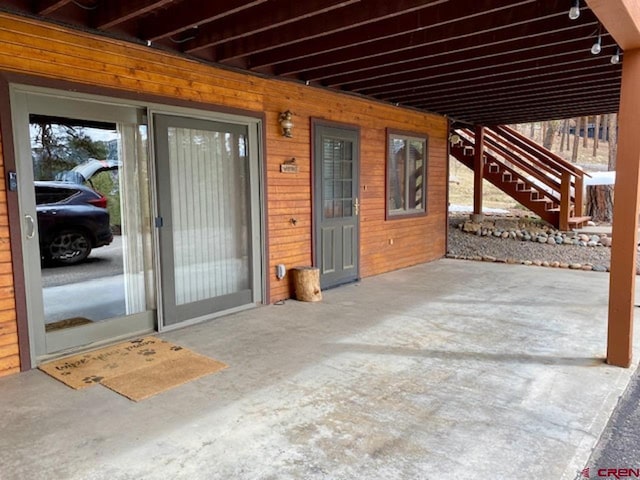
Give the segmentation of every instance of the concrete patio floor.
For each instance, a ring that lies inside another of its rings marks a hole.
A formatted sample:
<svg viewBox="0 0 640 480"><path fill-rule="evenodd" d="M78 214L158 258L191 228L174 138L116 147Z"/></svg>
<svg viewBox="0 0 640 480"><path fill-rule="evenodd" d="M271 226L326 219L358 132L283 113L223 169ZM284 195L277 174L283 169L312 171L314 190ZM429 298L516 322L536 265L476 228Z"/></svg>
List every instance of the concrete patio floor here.
<svg viewBox="0 0 640 480"><path fill-rule="evenodd" d="M0 380L0 479L369 479L573 479L583 466L634 370L604 365L608 285L608 274L444 259L325 292L322 303L291 302L238 313L160 336L227 363L229 368L135 404L100 385L77 392L36 370Z"/></svg>

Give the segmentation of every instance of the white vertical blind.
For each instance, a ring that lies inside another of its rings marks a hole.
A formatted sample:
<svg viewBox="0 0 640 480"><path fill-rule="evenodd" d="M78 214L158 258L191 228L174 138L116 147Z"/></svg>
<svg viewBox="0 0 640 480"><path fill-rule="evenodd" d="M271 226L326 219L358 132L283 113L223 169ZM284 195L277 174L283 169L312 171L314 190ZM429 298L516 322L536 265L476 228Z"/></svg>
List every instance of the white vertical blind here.
<svg viewBox="0 0 640 480"><path fill-rule="evenodd" d="M119 155L122 165L119 172L121 207L122 237L126 314L132 314L142 312L147 309L144 252L143 240L149 236L144 234L144 227L145 207L146 203L141 195L140 184L147 184L147 178L140 178L140 165L146 162L146 159L138 157L137 144L138 129L136 125L120 124L118 126L122 141L119 150Z"/></svg>
<svg viewBox="0 0 640 480"><path fill-rule="evenodd" d="M250 288L249 228L248 223L249 215L247 202L248 188L247 160L243 147L247 142L244 136L224 132L168 127L170 175L172 204L175 289L176 306L238 292Z"/></svg>

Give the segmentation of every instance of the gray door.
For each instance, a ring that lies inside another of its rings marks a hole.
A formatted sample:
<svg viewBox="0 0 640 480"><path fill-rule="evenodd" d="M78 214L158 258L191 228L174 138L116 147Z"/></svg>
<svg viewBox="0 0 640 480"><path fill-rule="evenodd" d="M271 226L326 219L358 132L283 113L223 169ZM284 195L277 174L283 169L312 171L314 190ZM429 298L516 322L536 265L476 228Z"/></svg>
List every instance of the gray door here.
<svg viewBox="0 0 640 480"><path fill-rule="evenodd" d="M359 139L358 131L353 129L316 124L314 130L314 165L315 265L320 268L321 288L328 288L357 280L359 276L359 201L358 196L359 174Z"/></svg>
<svg viewBox="0 0 640 480"><path fill-rule="evenodd" d="M186 117L155 114L154 119L154 131L157 161L159 228L162 299L162 326L166 327L190 320L202 319L216 313L247 305L254 301L254 263L252 216L248 126Z"/></svg>

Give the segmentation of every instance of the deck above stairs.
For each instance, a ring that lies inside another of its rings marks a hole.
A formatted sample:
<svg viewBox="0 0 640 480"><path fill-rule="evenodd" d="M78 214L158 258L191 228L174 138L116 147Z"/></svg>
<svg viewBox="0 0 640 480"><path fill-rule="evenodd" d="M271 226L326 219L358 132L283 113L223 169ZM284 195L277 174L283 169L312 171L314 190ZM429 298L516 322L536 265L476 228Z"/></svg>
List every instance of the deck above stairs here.
<svg viewBox="0 0 640 480"><path fill-rule="evenodd" d="M583 206L583 193L585 172L510 128L505 126L484 127L482 163L482 177L550 224L562 230L582 228L591 218L582 214ZM450 154L467 167L474 170L476 141L473 130L460 128L454 130L455 135L450 147Z"/></svg>

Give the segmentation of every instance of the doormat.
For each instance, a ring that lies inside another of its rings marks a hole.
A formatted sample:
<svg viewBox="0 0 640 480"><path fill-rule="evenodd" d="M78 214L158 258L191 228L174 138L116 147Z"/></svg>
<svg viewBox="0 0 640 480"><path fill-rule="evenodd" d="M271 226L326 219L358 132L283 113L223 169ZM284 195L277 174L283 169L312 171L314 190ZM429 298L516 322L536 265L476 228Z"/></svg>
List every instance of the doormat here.
<svg viewBox="0 0 640 480"><path fill-rule="evenodd" d="M71 318L62 320L51 323L45 325L45 331L49 332L79 326L88 324L93 323L91 320L83 317L75 317Z"/></svg>
<svg viewBox="0 0 640 480"><path fill-rule="evenodd" d="M39 366L39 369L74 389L80 389L97 384L101 384L135 401L147 398L163 391L226 368L226 364L195 353L182 347L154 337L146 337L51 362Z"/></svg>

